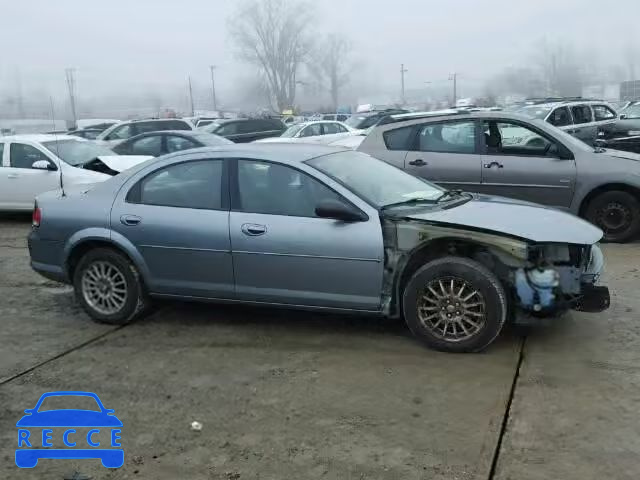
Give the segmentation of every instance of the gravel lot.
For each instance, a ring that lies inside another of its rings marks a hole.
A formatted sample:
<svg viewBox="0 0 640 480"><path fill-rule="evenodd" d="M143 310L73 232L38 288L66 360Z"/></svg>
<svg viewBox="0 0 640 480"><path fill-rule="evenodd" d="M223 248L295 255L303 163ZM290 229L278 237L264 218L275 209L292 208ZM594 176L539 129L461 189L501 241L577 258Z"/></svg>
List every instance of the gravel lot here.
<svg viewBox="0 0 640 480"><path fill-rule="evenodd" d="M206 305L162 304L153 316L120 329L93 323L77 308L70 289L43 279L29 269L26 245L29 218L4 216L0 218L0 478L62 479L76 470L97 479L466 479L637 479L640 468L640 441L638 415L640 408L639 245L605 245L612 308L603 314L571 314L550 326L530 330L525 337L509 330L483 355L452 355L428 351L415 343L402 323L378 319ZM33 470L18 469L13 461L17 435L16 422L42 393L55 390L93 390L123 422L124 467L113 470L103 468L99 461L41 460ZM192 420L203 423L201 432L190 429Z"/></svg>

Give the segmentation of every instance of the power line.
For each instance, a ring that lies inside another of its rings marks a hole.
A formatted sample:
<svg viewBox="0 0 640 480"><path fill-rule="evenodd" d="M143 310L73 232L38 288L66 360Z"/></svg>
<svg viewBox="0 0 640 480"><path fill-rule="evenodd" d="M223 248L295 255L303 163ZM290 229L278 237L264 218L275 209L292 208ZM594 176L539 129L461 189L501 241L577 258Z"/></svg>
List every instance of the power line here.
<svg viewBox="0 0 640 480"><path fill-rule="evenodd" d="M189 98L190 102L190 106L191 116L195 116L194 106L193 95L191 77L189 75L188 80Z"/></svg>

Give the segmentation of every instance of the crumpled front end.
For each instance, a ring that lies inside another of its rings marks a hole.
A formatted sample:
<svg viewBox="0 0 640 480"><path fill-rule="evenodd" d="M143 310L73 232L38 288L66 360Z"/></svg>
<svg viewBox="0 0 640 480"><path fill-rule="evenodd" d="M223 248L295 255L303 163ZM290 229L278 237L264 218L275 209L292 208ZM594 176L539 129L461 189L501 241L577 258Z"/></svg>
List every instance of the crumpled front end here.
<svg viewBox="0 0 640 480"><path fill-rule="evenodd" d="M569 309L590 312L604 311L609 307L610 299L608 288L598 284L604 269L604 258L600 247L596 244L589 246L558 244L548 244L546 245L532 245L529 249L527 265L523 265L513 271L513 285L516 295L516 304L522 311L539 316L554 316Z"/></svg>

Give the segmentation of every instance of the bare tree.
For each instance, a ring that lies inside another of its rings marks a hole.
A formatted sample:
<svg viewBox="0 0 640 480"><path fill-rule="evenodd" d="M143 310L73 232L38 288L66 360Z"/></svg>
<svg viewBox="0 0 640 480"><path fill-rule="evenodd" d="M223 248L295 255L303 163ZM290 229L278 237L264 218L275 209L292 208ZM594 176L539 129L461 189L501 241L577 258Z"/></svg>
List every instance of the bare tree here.
<svg viewBox="0 0 640 480"><path fill-rule="evenodd" d="M298 71L307 58L311 49L311 37L309 31L312 15L310 5L304 1L282 0L247 0L239 9L229 24L229 31L238 49L239 57L251 64L256 65L267 81L271 98L275 99L279 111L294 106Z"/></svg>
<svg viewBox="0 0 640 480"><path fill-rule="evenodd" d="M341 35L333 33L328 35L324 41L319 45L312 58L313 63L309 65L310 69L319 79L321 85L329 91L331 98L331 103L334 113L338 107L341 88L349 82L349 74L351 69L349 58L352 46L348 39Z"/></svg>
<svg viewBox="0 0 640 480"><path fill-rule="evenodd" d="M547 94L565 96L578 95L581 93L583 74L580 67L579 56L570 46L564 43L550 43L544 40L535 53L534 57L539 68L542 77L546 84Z"/></svg>

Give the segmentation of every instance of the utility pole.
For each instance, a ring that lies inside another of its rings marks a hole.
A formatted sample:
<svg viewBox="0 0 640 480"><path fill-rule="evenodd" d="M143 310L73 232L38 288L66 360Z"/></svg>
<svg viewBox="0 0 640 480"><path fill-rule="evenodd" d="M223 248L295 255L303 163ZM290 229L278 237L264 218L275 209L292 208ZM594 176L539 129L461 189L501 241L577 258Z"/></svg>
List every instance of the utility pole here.
<svg viewBox="0 0 640 480"><path fill-rule="evenodd" d="M211 78L212 95L213 103L213 110L217 112L217 104L216 97L215 84L214 71L216 68L215 64L210 66Z"/></svg>
<svg viewBox="0 0 640 480"><path fill-rule="evenodd" d="M75 69L71 68L67 68L65 71L66 80L68 91L71 111L73 124L71 127L75 129L77 126L77 114L76 110L75 87Z"/></svg>
<svg viewBox="0 0 640 480"><path fill-rule="evenodd" d="M408 70L404 68L404 64L401 64L400 75L401 73L401 100L403 107L406 103L405 94L405 83L404 76L407 71L408 73Z"/></svg>
<svg viewBox="0 0 640 480"><path fill-rule="evenodd" d="M451 106L455 107L456 106L457 96L457 72L455 72L450 75L449 80L453 80L453 105Z"/></svg>
<svg viewBox="0 0 640 480"><path fill-rule="evenodd" d="M188 80L189 98L190 102L190 106L191 116L195 115L194 109L194 105L192 87L191 77L189 75Z"/></svg>

